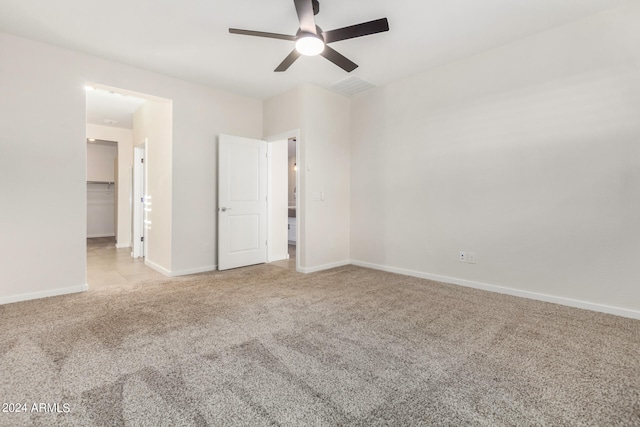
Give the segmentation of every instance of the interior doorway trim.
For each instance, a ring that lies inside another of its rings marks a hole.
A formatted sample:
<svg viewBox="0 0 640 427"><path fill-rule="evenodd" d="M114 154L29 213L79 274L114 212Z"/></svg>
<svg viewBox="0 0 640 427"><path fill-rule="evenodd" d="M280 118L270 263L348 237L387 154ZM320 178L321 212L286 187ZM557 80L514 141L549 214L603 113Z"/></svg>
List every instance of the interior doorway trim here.
<svg viewBox="0 0 640 427"><path fill-rule="evenodd" d="M144 143L134 147L133 184L132 236L132 248L131 257L136 258L145 257L146 253L145 246L145 200L146 194L147 172L146 166L144 162L146 158L146 152L147 140L146 137Z"/></svg>

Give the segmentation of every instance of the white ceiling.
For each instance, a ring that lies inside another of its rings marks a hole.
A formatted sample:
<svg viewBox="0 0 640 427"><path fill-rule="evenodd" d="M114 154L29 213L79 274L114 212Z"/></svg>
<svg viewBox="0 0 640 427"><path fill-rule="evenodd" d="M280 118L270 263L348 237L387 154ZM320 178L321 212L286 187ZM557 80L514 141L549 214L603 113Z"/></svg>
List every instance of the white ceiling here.
<svg viewBox="0 0 640 427"><path fill-rule="evenodd" d="M87 98L86 101L87 123L129 129L133 129L133 114L146 100L117 92L99 89L86 91Z"/></svg>
<svg viewBox="0 0 640 427"><path fill-rule="evenodd" d="M103 57L202 84L264 99L304 83L328 87L352 74L379 85L475 54L618 5L629 0L321 0L316 22L322 29L328 30L384 17L389 18L390 32L335 43L331 46L361 66L350 75L321 57L301 57L286 73L273 73L274 69L293 48L293 42L228 34L228 28L233 27L294 35L298 26L293 0L118 0L102 1L72 0L0 0L0 31L6 32Z"/></svg>

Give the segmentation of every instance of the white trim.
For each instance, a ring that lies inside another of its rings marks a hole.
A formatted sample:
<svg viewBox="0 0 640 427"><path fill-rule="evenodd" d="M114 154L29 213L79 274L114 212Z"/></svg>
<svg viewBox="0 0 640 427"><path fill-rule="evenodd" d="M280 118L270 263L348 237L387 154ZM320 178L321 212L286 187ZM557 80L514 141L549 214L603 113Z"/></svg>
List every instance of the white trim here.
<svg viewBox="0 0 640 427"><path fill-rule="evenodd" d="M146 177L147 169L144 163L146 157L146 137L144 142L134 147L133 152L134 156L133 163L133 170L132 217L132 257L139 258L145 256L145 250L144 243L141 239L145 236L145 217L144 204L141 200L147 197L146 190Z"/></svg>
<svg viewBox="0 0 640 427"><path fill-rule="evenodd" d="M159 272L164 275L167 276L171 277L171 271L166 269L163 267L145 258L144 264L149 267L158 272Z"/></svg>
<svg viewBox="0 0 640 427"><path fill-rule="evenodd" d="M306 224L306 209L302 203L303 197L306 201L306 191L302 184L302 178L306 162L304 162L301 152L301 142L300 133L299 129L296 133L296 167L297 173L295 174L296 186L294 190L296 194L296 198L295 202L296 206L296 247L295 251L296 257L296 271L300 271L304 268L301 265L301 260L306 252L306 232L305 234L305 238L302 237L302 229Z"/></svg>
<svg viewBox="0 0 640 427"><path fill-rule="evenodd" d="M12 296L8 297L0 297L0 305L24 301L43 298L63 295L87 291L89 287L88 283L83 285L81 285L64 288L54 289L45 291L22 294Z"/></svg>
<svg viewBox="0 0 640 427"><path fill-rule="evenodd" d="M285 139L287 140L291 138L299 138L300 129L295 129L289 131L263 138L266 142L272 142L281 140Z"/></svg>
<svg viewBox="0 0 640 427"><path fill-rule="evenodd" d="M269 263L273 261L273 235L271 221L273 214L272 210L273 210L272 174L273 166L272 168L273 148L271 143L265 141L267 144L267 206L266 214L267 218L267 234L266 257L266 263Z"/></svg>
<svg viewBox="0 0 640 427"><path fill-rule="evenodd" d="M131 243L128 243L124 244L116 244L116 248L119 249L125 248L129 248L131 247Z"/></svg>
<svg viewBox="0 0 640 427"><path fill-rule="evenodd" d="M214 271L218 269L218 265L210 265L212 266L200 267L196 268L170 272L169 276L174 277L194 274L207 272Z"/></svg>
<svg viewBox="0 0 640 427"><path fill-rule="evenodd" d="M530 299L553 303L593 311L616 315L629 318L640 319L640 311L589 302L585 301L522 290L512 288L455 278L388 266L370 263L356 260L352 260L351 264L358 266L404 275L436 281L504 294Z"/></svg>
<svg viewBox="0 0 640 427"><path fill-rule="evenodd" d="M162 274L168 277L174 277L187 275L207 272L214 271L218 269L218 265L212 265L208 266L182 270L176 271L172 271L168 270L153 262L145 259L145 265Z"/></svg>
<svg viewBox="0 0 640 427"><path fill-rule="evenodd" d="M307 274L322 271L344 266L352 264L349 260L344 260L346 261L341 261L333 263L312 267L305 268L301 267L297 269L297 271L303 273Z"/></svg>
<svg viewBox="0 0 640 427"><path fill-rule="evenodd" d="M115 234L91 234L93 235L88 235L85 237L90 238L95 238L112 237L116 237Z"/></svg>

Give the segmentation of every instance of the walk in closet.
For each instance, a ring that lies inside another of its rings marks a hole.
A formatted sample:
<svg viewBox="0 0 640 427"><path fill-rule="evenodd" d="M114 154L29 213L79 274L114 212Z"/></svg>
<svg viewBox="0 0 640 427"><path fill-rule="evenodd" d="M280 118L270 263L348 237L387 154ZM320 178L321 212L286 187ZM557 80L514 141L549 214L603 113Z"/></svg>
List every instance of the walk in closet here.
<svg viewBox="0 0 640 427"><path fill-rule="evenodd" d="M117 177L117 143L105 141L87 141L87 238L116 236L117 222L117 183L115 177Z"/></svg>

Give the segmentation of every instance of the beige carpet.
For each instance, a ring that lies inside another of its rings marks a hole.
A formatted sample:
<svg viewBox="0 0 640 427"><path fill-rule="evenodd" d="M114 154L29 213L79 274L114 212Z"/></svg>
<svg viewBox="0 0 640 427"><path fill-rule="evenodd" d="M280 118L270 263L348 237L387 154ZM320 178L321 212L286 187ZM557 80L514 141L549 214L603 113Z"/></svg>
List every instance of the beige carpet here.
<svg viewBox="0 0 640 427"><path fill-rule="evenodd" d="M267 264L232 271L145 282L138 285L0 306L0 400L4 403L26 403L26 413L0 413L0 425L147 425L151 426L374 425L523 425L564 425L625 426L640 425L640 321L633 320L349 266L306 276ZM32 412L33 404L50 404L41 411Z"/></svg>

